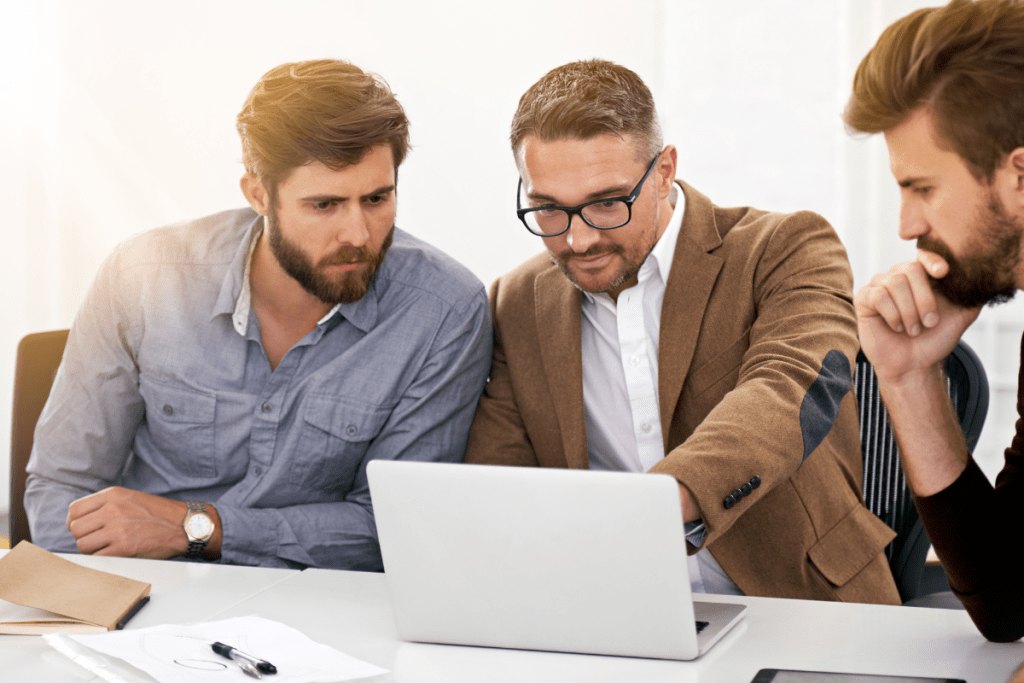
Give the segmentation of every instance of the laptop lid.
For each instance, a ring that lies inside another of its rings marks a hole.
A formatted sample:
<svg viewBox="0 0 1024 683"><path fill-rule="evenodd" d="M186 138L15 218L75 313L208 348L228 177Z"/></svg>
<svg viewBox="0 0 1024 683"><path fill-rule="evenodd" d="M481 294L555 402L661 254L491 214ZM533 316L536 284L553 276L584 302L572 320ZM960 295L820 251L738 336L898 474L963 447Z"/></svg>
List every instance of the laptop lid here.
<svg viewBox="0 0 1024 683"><path fill-rule="evenodd" d="M686 551L678 487L674 477L661 475L394 461L372 461L367 470L382 554L398 632L402 639L425 642L691 660L703 651L698 642L686 560ZM700 634L709 646L741 616L743 605L713 604L715 622Z"/></svg>

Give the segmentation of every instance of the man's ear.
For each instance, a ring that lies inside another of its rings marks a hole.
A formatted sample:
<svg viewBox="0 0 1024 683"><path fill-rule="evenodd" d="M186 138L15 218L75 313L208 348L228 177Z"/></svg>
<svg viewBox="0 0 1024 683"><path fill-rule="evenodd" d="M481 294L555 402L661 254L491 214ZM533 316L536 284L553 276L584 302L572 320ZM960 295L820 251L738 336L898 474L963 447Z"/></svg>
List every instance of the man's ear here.
<svg viewBox="0 0 1024 683"><path fill-rule="evenodd" d="M1019 147L1011 152L1008 158L1009 163L1018 176L1018 179L1024 178L1024 147Z"/></svg>
<svg viewBox="0 0 1024 683"><path fill-rule="evenodd" d="M677 149L672 145L667 145L662 151L654 172L657 176L658 180L658 194L659 198L663 198L668 197L674 185L677 167Z"/></svg>
<svg viewBox="0 0 1024 683"><path fill-rule="evenodd" d="M270 196L263 184L254 174L246 173L240 178L240 187L243 194L251 207L258 213L264 216L268 215L270 208Z"/></svg>

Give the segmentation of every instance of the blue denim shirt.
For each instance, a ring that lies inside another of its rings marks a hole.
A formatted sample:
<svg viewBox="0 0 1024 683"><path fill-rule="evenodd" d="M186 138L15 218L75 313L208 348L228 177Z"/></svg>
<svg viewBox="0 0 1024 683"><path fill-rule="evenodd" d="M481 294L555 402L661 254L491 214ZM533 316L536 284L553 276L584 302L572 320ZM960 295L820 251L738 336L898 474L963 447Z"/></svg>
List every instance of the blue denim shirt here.
<svg viewBox="0 0 1024 683"><path fill-rule="evenodd" d="M261 343L260 323L248 303L247 263L263 220L249 209L232 211L142 234L122 244L104 264L75 321L51 394L37 427L25 500L34 543L55 551L77 551L65 521L71 501L114 484L174 499L214 503L223 523L223 562L251 565L382 570L365 468L371 458L461 462L472 418L489 370L492 334L488 302L482 284L464 267L434 248L398 229L368 293L357 302L340 305L286 354L273 372Z"/></svg>

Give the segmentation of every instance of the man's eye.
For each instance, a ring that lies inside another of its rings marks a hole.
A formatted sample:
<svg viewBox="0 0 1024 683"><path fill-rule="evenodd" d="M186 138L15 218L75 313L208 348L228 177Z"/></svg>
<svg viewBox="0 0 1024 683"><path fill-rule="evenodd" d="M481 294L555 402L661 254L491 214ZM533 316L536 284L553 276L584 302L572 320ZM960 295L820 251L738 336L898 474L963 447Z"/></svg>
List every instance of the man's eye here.
<svg viewBox="0 0 1024 683"><path fill-rule="evenodd" d="M323 200L325 201L316 202L312 204L314 209L320 211L324 211L330 208L336 204L333 200Z"/></svg>
<svg viewBox="0 0 1024 683"><path fill-rule="evenodd" d="M933 188L930 186L918 186L913 189L915 194L922 196L926 196L930 193Z"/></svg>
<svg viewBox="0 0 1024 683"><path fill-rule="evenodd" d="M367 198L366 202L373 205L382 203L386 201L388 197L386 194L376 194L378 195L373 195Z"/></svg>

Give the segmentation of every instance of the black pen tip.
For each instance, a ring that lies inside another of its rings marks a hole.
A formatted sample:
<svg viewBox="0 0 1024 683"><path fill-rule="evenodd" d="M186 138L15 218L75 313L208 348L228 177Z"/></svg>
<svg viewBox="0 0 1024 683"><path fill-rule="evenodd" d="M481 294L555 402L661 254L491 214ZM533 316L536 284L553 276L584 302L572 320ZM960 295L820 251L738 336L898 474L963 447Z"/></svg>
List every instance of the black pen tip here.
<svg viewBox="0 0 1024 683"><path fill-rule="evenodd" d="M276 674L277 670L275 666L267 662L262 662L256 665L256 667L261 673L268 674Z"/></svg>

